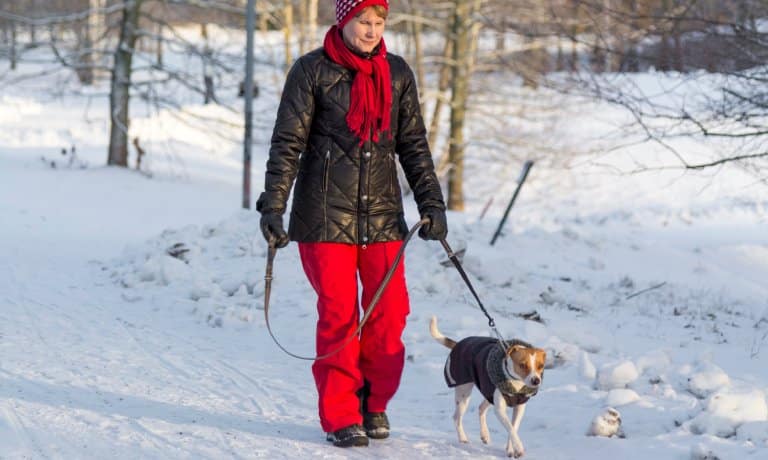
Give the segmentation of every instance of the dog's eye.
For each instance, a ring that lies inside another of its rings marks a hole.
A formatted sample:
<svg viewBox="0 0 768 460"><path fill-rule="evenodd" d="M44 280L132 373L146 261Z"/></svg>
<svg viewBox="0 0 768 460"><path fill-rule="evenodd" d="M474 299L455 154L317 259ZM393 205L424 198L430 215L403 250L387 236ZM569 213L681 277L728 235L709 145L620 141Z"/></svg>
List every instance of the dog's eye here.
<svg viewBox="0 0 768 460"><path fill-rule="evenodd" d="M520 364L520 366L524 371L528 371L529 369L529 364L525 362L524 362Z"/></svg>

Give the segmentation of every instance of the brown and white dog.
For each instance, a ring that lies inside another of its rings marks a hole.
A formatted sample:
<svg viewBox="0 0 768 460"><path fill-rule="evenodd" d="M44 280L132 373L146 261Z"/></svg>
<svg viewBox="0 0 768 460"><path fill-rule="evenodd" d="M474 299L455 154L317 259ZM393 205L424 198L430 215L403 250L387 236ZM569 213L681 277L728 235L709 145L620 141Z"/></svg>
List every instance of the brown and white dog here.
<svg viewBox="0 0 768 460"><path fill-rule="evenodd" d="M525 411L525 405L529 398L535 395L541 385L546 357L546 352L519 340L508 341L506 350L498 339L487 337L468 337L458 342L444 336L437 328L437 319L433 316L430 322L430 333L437 341L451 350L445 364L444 375L449 387L455 388L455 399L456 407L454 419L459 441L464 443L468 442L462 423L462 419L468 407L472 389L475 385L485 397L479 408L480 425L482 442L487 444L491 441L486 419L487 412L492 404L498 418L509 434L505 452L508 456L518 458L524 455L524 446L518 435L518 430ZM511 421L508 417L506 408L513 407L513 417Z"/></svg>

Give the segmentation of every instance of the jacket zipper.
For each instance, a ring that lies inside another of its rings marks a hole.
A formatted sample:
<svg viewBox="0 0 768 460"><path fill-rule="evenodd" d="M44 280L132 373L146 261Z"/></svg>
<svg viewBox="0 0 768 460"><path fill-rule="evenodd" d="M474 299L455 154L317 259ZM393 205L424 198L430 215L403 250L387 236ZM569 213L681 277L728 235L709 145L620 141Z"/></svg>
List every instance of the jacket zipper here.
<svg viewBox="0 0 768 460"><path fill-rule="evenodd" d="M391 161L390 182L390 191L392 194L396 194L397 180L397 170L394 155L391 151L388 155L389 155Z"/></svg>
<svg viewBox="0 0 768 460"><path fill-rule="evenodd" d="M324 238L327 238L328 225L327 198L328 193L327 193L329 177L330 161L330 149L326 151L323 169L323 183L322 187L323 203L323 228Z"/></svg>
<svg viewBox="0 0 768 460"><path fill-rule="evenodd" d="M326 192L328 188L329 173L330 159L330 150L327 150L325 156L323 167L323 173L322 192Z"/></svg>

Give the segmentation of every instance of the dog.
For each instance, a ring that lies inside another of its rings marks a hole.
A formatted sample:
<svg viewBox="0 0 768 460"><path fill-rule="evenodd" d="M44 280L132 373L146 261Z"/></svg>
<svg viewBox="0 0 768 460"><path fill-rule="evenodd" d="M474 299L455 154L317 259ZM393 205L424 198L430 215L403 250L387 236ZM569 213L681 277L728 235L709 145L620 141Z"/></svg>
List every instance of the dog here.
<svg viewBox="0 0 768 460"><path fill-rule="evenodd" d="M451 350L445 364L444 372L445 380L449 387L455 388L455 405L454 421L460 443L467 443L468 440L463 428L462 419L468 407L473 386L476 386L485 398L479 408L481 441L487 445L491 440L486 420L487 410L493 405L498 418L508 433L506 452L509 457L519 458L525 454L524 445L517 434L525 411L525 403L537 393L542 383L543 373L546 360L546 352L520 340L513 340L502 345L502 341L489 337L468 337L457 342L443 335L437 328L437 318L433 316L430 322L430 333L435 340ZM507 415L507 409L510 405L513 409L513 416L511 422Z"/></svg>

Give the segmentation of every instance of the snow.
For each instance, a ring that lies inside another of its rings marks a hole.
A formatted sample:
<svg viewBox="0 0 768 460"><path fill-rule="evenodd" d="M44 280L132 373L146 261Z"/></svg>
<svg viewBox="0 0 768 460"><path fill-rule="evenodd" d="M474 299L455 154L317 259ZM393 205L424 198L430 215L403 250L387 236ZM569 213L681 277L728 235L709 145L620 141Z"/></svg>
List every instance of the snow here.
<svg viewBox="0 0 768 460"><path fill-rule="evenodd" d="M240 210L240 123L236 115L185 100L183 114L137 105L133 125L148 153L144 173L106 167L106 99L48 94L32 83L0 91L0 426L0 458L503 458L505 433L490 415L491 445L481 444L475 416L464 421L471 444L458 444L452 420L453 396L441 377L446 350L429 336L428 321L434 313L449 338L491 334L486 320L439 245L414 239L405 253L412 312L404 336L408 357L401 387L389 408L393 438L351 452L330 447L319 430L310 364L285 356L270 339L263 318L265 248L255 211ZM578 112L577 123L540 122L559 129L547 136L573 148L568 159L553 161L530 153L538 160L495 247L488 244L514 187L520 164L488 153L499 150L480 142L467 152L467 212L449 212L449 241L455 250L466 248L463 264L503 335L528 341L548 351L543 389L529 404L519 432L529 459L768 459L768 365L768 234L764 231L768 209L767 189L746 171L732 166L697 174L662 170L626 175L640 160L651 165L666 158L657 145L645 143L607 153L597 161L579 149L588 143L598 146L625 115L599 103L564 104L564 117ZM302 273L295 243L277 253L270 319L278 339L295 354L313 354L315 320L314 295ZM255 132L252 203L260 188L268 140L277 99L268 77L255 109L264 119ZM624 437L586 436L594 420L609 408L620 412ZM716 148L678 139L675 145L692 157L708 158ZM510 137L537 131L536 123L509 118ZM406 217L413 224L418 215L408 195ZM470 125L471 138L483 138L484 125ZM675 76L638 75L638 86L654 79ZM479 214L491 196L495 198L484 218ZM469 411L476 413L480 398L476 392ZM76 146L77 161L70 164L71 147ZM536 313L542 322L521 318Z"/></svg>
<svg viewBox="0 0 768 460"><path fill-rule="evenodd" d="M620 389L625 387L636 380L640 376L634 363L630 361L623 361L618 363L613 363L607 364L600 369L597 375L596 388L606 390Z"/></svg>

